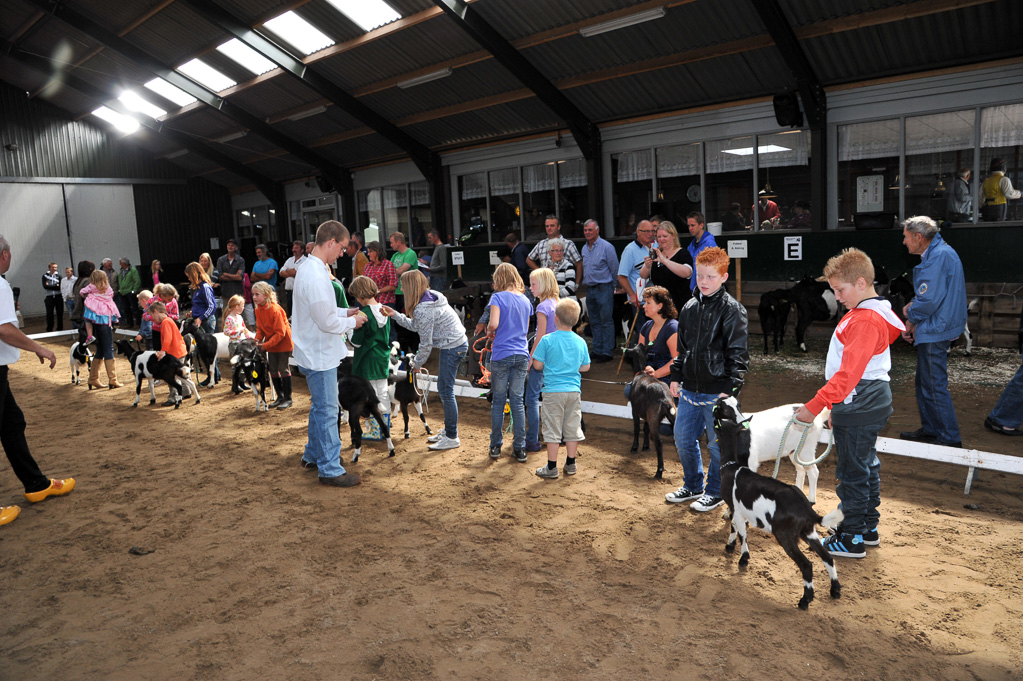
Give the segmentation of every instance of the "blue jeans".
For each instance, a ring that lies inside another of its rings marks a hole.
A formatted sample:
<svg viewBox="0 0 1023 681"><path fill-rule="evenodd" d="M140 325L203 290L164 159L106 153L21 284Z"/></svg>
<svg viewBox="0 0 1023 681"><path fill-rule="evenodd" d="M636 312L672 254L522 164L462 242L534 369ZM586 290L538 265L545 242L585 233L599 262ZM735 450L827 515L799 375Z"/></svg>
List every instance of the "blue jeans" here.
<svg viewBox="0 0 1023 681"><path fill-rule="evenodd" d="M114 359L113 332L111 325L105 324L93 323L93 332L96 339L97 350L95 360L101 360Z"/></svg>
<svg viewBox="0 0 1023 681"><path fill-rule="evenodd" d="M682 389L680 393L674 431L676 447L684 472L684 486L695 493L701 490L712 496L720 496L720 450L714 428L713 401L717 399L718 394L706 394L693 392ZM705 430L707 432L708 448L710 455L710 460L705 487L701 453L698 438ZM695 406L687 402L685 398L697 403L712 402L705 406Z"/></svg>
<svg viewBox="0 0 1023 681"><path fill-rule="evenodd" d="M346 473L340 461L341 444L338 427L339 406L338 399L338 373L336 369L317 371L299 367L306 380L311 395L311 404L308 421L308 440L303 453L303 461L317 464L319 477L337 477Z"/></svg>
<svg viewBox="0 0 1023 681"><path fill-rule="evenodd" d="M1023 419L1023 363L1019 368L1004 390L994 408L989 415L990 420L1000 427L1016 428L1020 426Z"/></svg>
<svg viewBox="0 0 1023 681"><path fill-rule="evenodd" d="M588 285L586 298L588 315L593 339L592 346L594 355L613 356L615 336L613 322L613 295L615 286L613 282Z"/></svg>
<svg viewBox="0 0 1023 681"><path fill-rule="evenodd" d="M526 428L523 396L527 372L528 355L513 355L497 361L492 361L490 366L493 397L491 416L491 426L490 447L499 447L503 445L504 414L505 401L510 403L513 426L513 441L514 449L521 450L525 448L525 434Z"/></svg>
<svg viewBox="0 0 1023 681"><path fill-rule="evenodd" d="M530 363L525 391L525 405L527 425L526 438L527 445L539 444L541 426L540 415L540 396L543 385L543 372L532 367Z"/></svg>
<svg viewBox="0 0 1023 681"><path fill-rule="evenodd" d="M458 409L454 391L455 380L458 367L468 350L468 343L464 343L456 348L440 350L437 382L439 395L444 411L445 433L450 438L458 438Z"/></svg>
<svg viewBox="0 0 1023 681"><path fill-rule="evenodd" d="M917 344L918 357L915 381L917 403L924 432L936 436L938 443L947 444L960 442L961 438L953 403L948 389L947 354L951 341Z"/></svg>
<svg viewBox="0 0 1023 681"><path fill-rule="evenodd" d="M64 302L66 307L69 318L72 316L75 308L75 300L65 300ZM80 323L72 319L71 321L73 329L79 329Z"/></svg>
<svg viewBox="0 0 1023 681"><path fill-rule="evenodd" d="M887 417L874 423L860 426L845 426L833 425L836 454L836 476L839 482L836 486L836 493L840 500L839 507L845 515L842 525L845 532L853 534L862 534L877 527L880 515L877 509L880 504L880 473L881 463L876 454L875 446L878 435L888 421Z"/></svg>

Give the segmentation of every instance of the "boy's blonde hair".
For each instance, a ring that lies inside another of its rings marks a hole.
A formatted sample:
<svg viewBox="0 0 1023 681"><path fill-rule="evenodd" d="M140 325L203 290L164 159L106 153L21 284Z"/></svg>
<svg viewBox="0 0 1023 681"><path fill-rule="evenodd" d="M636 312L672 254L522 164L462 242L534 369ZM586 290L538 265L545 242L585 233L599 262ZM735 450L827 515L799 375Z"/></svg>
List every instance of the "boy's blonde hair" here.
<svg viewBox="0 0 1023 681"><path fill-rule="evenodd" d="M550 299L558 300L559 296L559 288L556 276L551 268L539 268L532 271L529 276L531 282L535 281L539 283L539 290L537 297L539 301Z"/></svg>
<svg viewBox="0 0 1023 681"><path fill-rule="evenodd" d="M558 302L555 313L558 321L565 327L572 328L578 323L581 312L581 308L578 302L570 298L566 298Z"/></svg>
<svg viewBox="0 0 1023 681"><path fill-rule="evenodd" d="M501 292L513 287L518 293L522 293L525 289L522 279L516 267L509 263L501 263L496 268L492 278L494 292Z"/></svg>
<svg viewBox="0 0 1023 681"><path fill-rule="evenodd" d="M230 310L237 306L244 307L245 303L244 297L236 294L231 296L224 307L222 315L222 324L226 324L226 320L230 314Z"/></svg>
<svg viewBox="0 0 1023 681"><path fill-rule="evenodd" d="M402 289L404 297L405 312L410 318L414 318L414 313L417 306L420 302L425 293L429 290L429 282L421 271L417 270L409 270L401 275L399 279L399 284Z"/></svg>
<svg viewBox="0 0 1023 681"><path fill-rule="evenodd" d="M727 274L730 261L726 251L718 247L711 247L700 252L695 261L695 265L713 268L721 275Z"/></svg>
<svg viewBox="0 0 1023 681"><path fill-rule="evenodd" d="M90 277L90 283L96 287L101 292L105 292L109 286L109 281L104 270L98 269L93 271Z"/></svg>
<svg viewBox="0 0 1023 681"><path fill-rule="evenodd" d="M137 300L141 303L139 304L144 304L144 302L153 298L153 293L148 290L141 290L137 295Z"/></svg>
<svg viewBox="0 0 1023 681"><path fill-rule="evenodd" d="M824 277L829 280L836 279L841 282L854 284L862 276L869 286L873 284L875 272L871 259L866 253L856 248L846 248L839 254L829 259L823 270Z"/></svg>
<svg viewBox="0 0 1023 681"><path fill-rule="evenodd" d="M278 302L276 292L273 287L267 281L260 281L252 286L252 291L260 293L268 302L268 304L275 304Z"/></svg>
<svg viewBox="0 0 1023 681"><path fill-rule="evenodd" d="M360 275L353 280L349 287L348 291L356 300L374 298L379 293L379 289L375 281L364 275Z"/></svg>
<svg viewBox="0 0 1023 681"><path fill-rule="evenodd" d="M151 316L153 312L157 312L166 316L168 314L167 309L164 303L160 301L156 301L151 303L149 307L149 312Z"/></svg>

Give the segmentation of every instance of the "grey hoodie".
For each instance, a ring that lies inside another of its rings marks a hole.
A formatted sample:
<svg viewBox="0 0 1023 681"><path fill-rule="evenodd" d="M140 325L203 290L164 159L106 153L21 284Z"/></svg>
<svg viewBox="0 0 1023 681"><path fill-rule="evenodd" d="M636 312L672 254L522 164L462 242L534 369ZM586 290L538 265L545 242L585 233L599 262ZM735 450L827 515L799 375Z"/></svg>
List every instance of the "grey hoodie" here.
<svg viewBox="0 0 1023 681"><path fill-rule="evenodd" d="M437 299L433 301L422 301L415 307L413 319L397 312L391 318L403 327L420 334L420 345L414 359L414 368L417 369L425 364L433 348L446 349L456 348L468 342L464 327L458 316L450 306L446 297L440 291L429 291Z"/></svg>

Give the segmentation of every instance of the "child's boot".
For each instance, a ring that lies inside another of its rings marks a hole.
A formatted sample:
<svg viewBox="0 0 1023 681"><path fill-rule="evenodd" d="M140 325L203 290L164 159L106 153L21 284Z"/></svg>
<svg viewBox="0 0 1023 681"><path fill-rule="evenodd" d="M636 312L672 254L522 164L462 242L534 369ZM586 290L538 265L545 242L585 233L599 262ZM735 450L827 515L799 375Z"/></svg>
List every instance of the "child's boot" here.
<svg viewBox="0 0 1023 681"><path fill-rule="evenodd" d="M268 409L277 407L283 402L283 393L282 378L278 376L273 376L271 378L274 389L275 389L276 399L267 405Z"/></svg>
<svg viewBox="0 0 1023 681"><path fill-rule="evenodd" d="M292 378L290 374L280 378L281 383L280 396L276 408L280 410L286 409L292 406Z"/></svg>
<svg viewBox="0 0 1023 681"><path fill-rule="evenodd" d="M117 380L115 365L115 360L111 359L105 359L104 364L108 379L108 388L111 389L123 387Z"/></svg>
<svg viewBox="0 0 1023 681"><path fill-rule="evenodd" d="M90 368L88 386L90 391L92 388L100 389L106 386L99 382L99 374L101 367L101 361L98 359L93 359Z"/></svg>

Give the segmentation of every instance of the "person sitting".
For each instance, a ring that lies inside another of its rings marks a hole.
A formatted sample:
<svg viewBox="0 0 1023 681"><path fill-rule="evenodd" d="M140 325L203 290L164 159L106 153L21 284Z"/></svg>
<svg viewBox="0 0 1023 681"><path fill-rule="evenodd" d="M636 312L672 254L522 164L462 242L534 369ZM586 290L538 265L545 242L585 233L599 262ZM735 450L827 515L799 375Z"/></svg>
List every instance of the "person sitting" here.
<svg viewBox="0 0 1023 681"><path fill-rule="evenodd" d="M797 200L794 207L795 216L787 223L787 228L810 228L812 225L812 216L810 212L810 205L809 201L803 200Z"/></svg>

